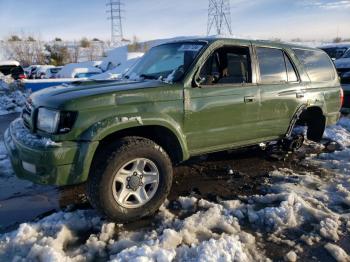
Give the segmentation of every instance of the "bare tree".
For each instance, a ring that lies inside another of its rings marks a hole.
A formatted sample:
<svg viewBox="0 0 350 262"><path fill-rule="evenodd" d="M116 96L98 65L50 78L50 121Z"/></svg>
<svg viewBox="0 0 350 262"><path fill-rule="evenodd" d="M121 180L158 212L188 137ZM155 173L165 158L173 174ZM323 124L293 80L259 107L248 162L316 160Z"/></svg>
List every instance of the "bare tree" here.
<svg viewBox="0 0 350 262"><path fill-rule="evenodd" d="M43 64L47 61L47 57L45 53L45 48L43 43L40 39L36 39L32 36L27 37L24 35L21 36L13 35L4 42L4 48L6 52L9 59L13 59L19 61L22 65L27 66L33 64Z"/></svg>
<svg viewBox="0 0 350 262"><path fill-rule="evenodd" d="M74 41L70 48L70 62L73 63L77 63L79 61L80 55L80 48L81 48L79 43L75 41Z"/></svg>

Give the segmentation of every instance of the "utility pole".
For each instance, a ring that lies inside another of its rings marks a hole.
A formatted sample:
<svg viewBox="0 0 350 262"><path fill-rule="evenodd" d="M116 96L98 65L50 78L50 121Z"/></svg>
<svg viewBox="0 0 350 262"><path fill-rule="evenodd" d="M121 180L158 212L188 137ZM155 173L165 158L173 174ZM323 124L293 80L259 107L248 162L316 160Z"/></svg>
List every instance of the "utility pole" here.
<svg viewBox="0 0 350 262"><path fill-rule="evenodd" d="M108 18L111 22L111 40L112 44L118 46L122 45L123 36L122 19L122 14L123 10L122 9L123 3L119 0L107 0L107 10Z"/></svg>
<svg viewBox="0 0 350 262"><path fill-rule="evenodd" d="M207 31L207 35L210 35L213 30L215 30L213 34L222 35L232 35L231 20L231 15L230 0L209 0L208 16Z"/></svg>

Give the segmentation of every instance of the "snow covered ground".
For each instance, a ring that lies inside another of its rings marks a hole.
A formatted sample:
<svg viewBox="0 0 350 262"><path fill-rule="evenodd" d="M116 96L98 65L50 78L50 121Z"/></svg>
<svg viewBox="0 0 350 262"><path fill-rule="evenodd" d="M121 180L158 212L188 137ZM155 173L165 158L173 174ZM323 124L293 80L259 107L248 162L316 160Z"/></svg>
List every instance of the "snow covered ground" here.
<svg viewBox="0 0 350 262"><path fill-rule="evenodd" d="M323 149L324 154L310 154L300 163L307 171L297 171L287 168L277 168L268 174L268 178L262 186L263 195L234 196L229 200L210 201L192 196L181 197L177 200L165 203L152 221L152 226L133 229L123 225L107 221L92 210L66 210L58 212L32 222L22 223L16 230L0 235L0 261L91 261L96 259L116 261L268 261L273 255L273 249L284 247L284 260L289 261L297 261L309 249L315 247L322 248L337 261L350 261L349 255L339 243L344 239L350 239L350 118L342 118L337 125L327 128L325 138L336 142L338 151L327 150L324 145L306 141L307 147ZM0 142L0 170L4 170L8 175L12 172L2 144Z"/></svg>
<svg viewBox="0 0 350 262"><path fill-rule="evenodd" d="M15 112L21 112L27 98L28 94L25 93L20 91L15 85L16 85L11 77L7 76L5 76L0 73L0 115L4 115Z"/></svg>
<svg viewBox="0 0 350 262"><path fill-rule="evenodd" d="M5 115L11 113L17 112L21 112L25 103L27 96L27 94L22 92L18 90L17 91L13 91L3 92L0 90L0 115Z"/></svg>

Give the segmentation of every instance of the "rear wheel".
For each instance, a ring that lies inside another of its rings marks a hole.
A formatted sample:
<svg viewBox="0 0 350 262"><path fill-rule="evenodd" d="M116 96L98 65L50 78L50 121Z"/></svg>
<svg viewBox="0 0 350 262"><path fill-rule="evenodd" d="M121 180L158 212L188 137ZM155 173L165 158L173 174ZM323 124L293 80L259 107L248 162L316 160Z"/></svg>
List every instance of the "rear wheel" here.
<svg viewBox="0 0 350 262"><path fill-rule="evenodd" d="M112 150L107 150L99 154L89 176L87 188L88 197L92 205L111 219L123 222L132 221L153 214L165 200L170 190L172 182L172 164L166 152L158 145L148 139L137 137L128 137L120 140L111 146ZM110 154L109 160L105 160L106 154Z"/></svg>

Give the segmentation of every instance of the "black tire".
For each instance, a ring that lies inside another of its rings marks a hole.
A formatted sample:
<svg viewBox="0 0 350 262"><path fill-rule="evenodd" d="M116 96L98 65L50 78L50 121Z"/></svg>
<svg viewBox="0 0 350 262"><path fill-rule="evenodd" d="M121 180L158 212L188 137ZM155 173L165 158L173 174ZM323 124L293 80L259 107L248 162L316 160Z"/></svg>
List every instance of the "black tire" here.
<svg viewBox="0 0 350 262"><path fill-rule="evenodd" d="M307 126L307 138L315 142L320 142L323 136L323 135L325 128L325 119L322 115L322 117L312 118L308 119Z"/></svg>
<svg viewBox="0 0 350 262"><path fill-rule="evenodd" d="M170 191L172 183L173 172L171 160L165 151L158 145L149 139L138 137L126 137L117 141L106 150L100 151L95 160L90 171L89 178L87 184L87 195L89 200L93 207L108 217L109 219L120 222L128 222L137 220L143 217L151 215L156 212L165 200ZM113 181L116 171L123 167L129 161L136 158L147 158L154 162L159 171L159 182L158 187L151 199L141 207L133 208L125 208L116 201L113 196L112 187Z"/></svg>

